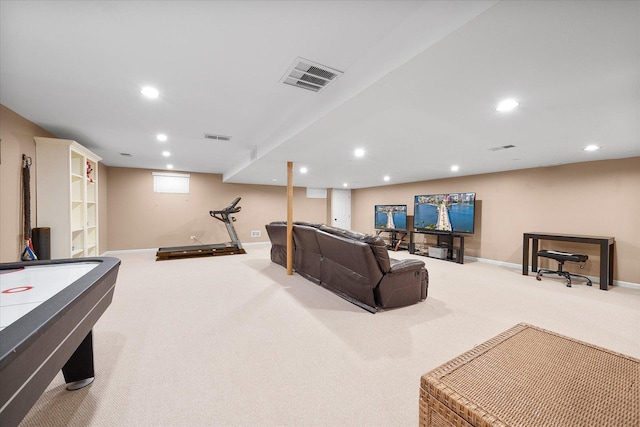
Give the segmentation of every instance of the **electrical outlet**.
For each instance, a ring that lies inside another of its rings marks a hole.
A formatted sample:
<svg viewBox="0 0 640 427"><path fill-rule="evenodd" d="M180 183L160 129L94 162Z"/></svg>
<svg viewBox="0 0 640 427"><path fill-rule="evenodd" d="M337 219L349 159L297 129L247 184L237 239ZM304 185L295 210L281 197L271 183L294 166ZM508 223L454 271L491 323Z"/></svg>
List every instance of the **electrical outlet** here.
<svg viewBox="0 0 640 427"><path fill-rule="evenodd" d="M261 231L259 230L252 230L251 233L251 237L253 238L257 238L261 237Z"/></svg>

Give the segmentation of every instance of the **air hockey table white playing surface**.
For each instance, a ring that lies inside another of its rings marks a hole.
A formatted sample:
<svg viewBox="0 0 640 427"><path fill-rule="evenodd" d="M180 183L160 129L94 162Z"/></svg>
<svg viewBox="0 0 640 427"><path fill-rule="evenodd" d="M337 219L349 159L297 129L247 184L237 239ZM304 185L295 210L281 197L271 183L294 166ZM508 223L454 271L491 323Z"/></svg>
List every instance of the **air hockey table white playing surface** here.
<svg viewBox="0 0 640 427"><path fill-rule="evenodd" d="M23 268L12 270L3 270L0 275L0 330L2 330L37 307L98 266L99 262L81 262L77 263L27 266Z"/></svg>

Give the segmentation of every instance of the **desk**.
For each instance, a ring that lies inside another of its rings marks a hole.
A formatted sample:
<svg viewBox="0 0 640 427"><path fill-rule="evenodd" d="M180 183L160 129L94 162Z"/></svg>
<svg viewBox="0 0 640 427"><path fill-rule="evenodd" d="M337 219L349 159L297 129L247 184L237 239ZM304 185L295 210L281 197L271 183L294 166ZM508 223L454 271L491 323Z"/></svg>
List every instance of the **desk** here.
<svg viewBox="0 0 640 427"><path fill-rule="evenodd" d="M120 260L113 258L85 258L0 264L0 425L9 427L18 425L58 372L62 370L69 389L76 389L90 383L94 377L92 339L92 328L112 301Z"/></svg>
<svg viewBox="0 0 640 427"><path fill-rule="evenodd" d="M613 285L613 273L614 237L573 235L565 235L549 233L523 233L523 251L522 274L528 276L529 248L529 240L532 240L531 261L531 266L532 272L537 272L537 262L538 244L539 240L549 240L595 244L599 245L600 249L600 290L607 290L609 285Z"/></svg>

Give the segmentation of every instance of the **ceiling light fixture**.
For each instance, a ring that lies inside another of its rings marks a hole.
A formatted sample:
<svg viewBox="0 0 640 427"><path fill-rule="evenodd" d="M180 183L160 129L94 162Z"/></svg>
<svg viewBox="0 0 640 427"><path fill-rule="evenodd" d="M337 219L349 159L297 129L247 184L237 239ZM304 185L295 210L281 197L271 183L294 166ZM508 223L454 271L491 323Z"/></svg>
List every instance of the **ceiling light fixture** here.
<svg viewBox="0 0 640 427"><path fill-rule="evenodd" d="M142 88L140 92L146 97L151 99L155 99L159 97L159 92L157 89L150 86L146 86Z"/></svg>
<svg viewBox="0 0 640 427"><path fill-rule="evenodd" d="M390 176L386 175L388 176L384 176L383 179L386 183L387 182L390 180Z"/></svg>
<svg viewBox="0 0 640 427"><path fill-rule="evenodd" d="M162 154L165 157L170 157L171 153L168 151L163 151Z"/></svg>
<svg viewBox="0 0 640 427"><path fill-rule="evenodd" d="M299 169L300 173L305 174L309 171L308 170L306 167L302 167Z"/></svg>
<svg viewBox="0 0 640 427"><path fill-rule="evenodd" d="M585 150L583 151L596 151L600 149L601 147L597 145L591 144L593 145L589 145L583 149Z"/></svg>
<svg viewBox="0 0 640 427"><path fill-rule="evenodd" d="M174 166L171 164L167 164L167 169L173 169Z"/></svg>
<svg viewBox="0 0 640 427"><path fill-rule="evenodd" d="M514 99L505 99L498 104L496 108L496 111L501 112L507 112L512 110L519 106L519 102Z"/></svg>
<svg viewBox="0 0 640 427"><path fill-rule="evenodd" d="M168 140L168 138L166 134L157 134L156 139L159 141L164 142Z"/></svg>
<svg viewBox="0 0 640 427"><path fill-rule="evenodd" d="M455 172L459 171L459 167L458 165L455 165L451 166L450 170L453 172Z"/></svg>
<svg viewBox="0 0 640 427"><path fill-rule="evenodd" d="M343 187L348 187L348 183L344 182L346 183L343 183Z"/></svg>
<svg viewBox="0 0 640 427"><path fill-rule="evenodd" d="M355 150L354 153L355 156L360 158L364 156L365 152L365 150L361 148L359 148Z"/></svg>

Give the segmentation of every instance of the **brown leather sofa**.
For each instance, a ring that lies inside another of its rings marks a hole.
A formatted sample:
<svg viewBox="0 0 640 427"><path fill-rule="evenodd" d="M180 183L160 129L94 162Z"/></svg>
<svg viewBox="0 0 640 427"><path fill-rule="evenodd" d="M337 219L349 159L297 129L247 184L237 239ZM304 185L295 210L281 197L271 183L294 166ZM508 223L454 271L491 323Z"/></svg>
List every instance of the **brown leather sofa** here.
<svg viewBox="0 0 640 427"><path fill-rule="evenodd" d="M428 274L423 261L414 259L398 260L389 258L385 242L378 236L373 236L319 224L296 222L293 227L294 253L294 268L297 273L311 281L324 287L353 303L371 312L375 312L380 308L392 308L405 306L417 303L427 298L428 282ZM266 229L271 241L271 261L286 267L286 222L274 222L266 225Z"/></svg>

